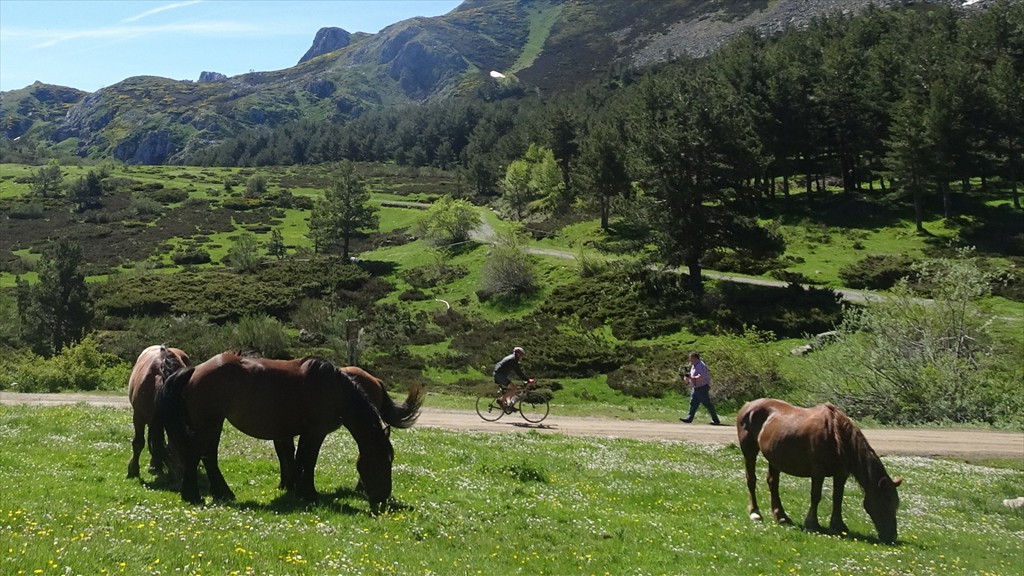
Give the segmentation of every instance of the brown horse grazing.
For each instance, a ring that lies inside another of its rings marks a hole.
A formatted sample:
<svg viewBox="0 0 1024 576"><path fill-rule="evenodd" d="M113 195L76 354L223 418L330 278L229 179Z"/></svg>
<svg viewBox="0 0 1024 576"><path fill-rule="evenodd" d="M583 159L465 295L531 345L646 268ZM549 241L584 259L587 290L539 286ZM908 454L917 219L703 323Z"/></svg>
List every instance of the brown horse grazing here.
<svg viewBox="0 0 1024 576"><path fill-rule="evenodd" d="M146 428L149 428L148 446L151 456L149 471L154 474L162 473L165 469L167 454L163 428L154 417L154 404L157 391L163 384L164 377L189 364L189 357L182 350L161 345L155 345L147 348L140 354L129 377L128 394L133 413L134 436L132 442L133 455L128 465L127 478L135 478L140 476L139 457L146 442Z"/></svg>
<svg viewBox="0 0 1024 576"><path fill-rule="evenodd" d="M833 506L829 529L836 533L849 532L842 518L841 505L846 481L852 473L864 491L864 507L871 518L882 542L893 543L897 536L896 512L899 505L897 488L902 482L901 478L892 479L862 433L848 417L830 403L810 408L795 407L780 400L763 398L746 403L737 414L737 429L740 448L744 456L751 519L760 520L761 515L757 504L755 466L758 452L763 452L769 464L767 482L770 490L772 514L777 523L791 522L783 508L778 492L780 472L811 479L811 504L803 524L806 530L820 531L817 513L825 477L833 477Z"/></svg>
<svg viewBox="0 0 1024 576"><path fill-rule="evenodd" d="M424 389L418 385L413 385L404 403L395 403L387 393L385 385L382 381L359 367L347 366L340 370L348 375L367 397L371 404L376 407L382 419L386 425L385 432L390 438L390 427L409 428L415 424L424 400ZM295 490L293 467L295 460L295 448L292 438L274 440L275 449L280 463L280 478L279 489ZM357 486L357 490L364 490L361 479Z"/></svg>
<svg viewBox="0 0 1024 576"><path fill-rule="evenodd" d="M313 357L291 360L271 360L241 356L226 351L197 366L182 369L169 377L157 396L157 408L165 423L171 448L180 454L183 472L181 492L184 501L201 503L197 478L198 462L203 461L214 499L233 499L234 495L220 471L217 460L218 445L225 419L246 435L277 442L299 436L293 471L295 490L304 498L315 499L314 470L321 446L327 435L345 425L359 447L357 469L374 513L382 509L391 495L393 450L377 411L350 377L325 360Z"/></svg>

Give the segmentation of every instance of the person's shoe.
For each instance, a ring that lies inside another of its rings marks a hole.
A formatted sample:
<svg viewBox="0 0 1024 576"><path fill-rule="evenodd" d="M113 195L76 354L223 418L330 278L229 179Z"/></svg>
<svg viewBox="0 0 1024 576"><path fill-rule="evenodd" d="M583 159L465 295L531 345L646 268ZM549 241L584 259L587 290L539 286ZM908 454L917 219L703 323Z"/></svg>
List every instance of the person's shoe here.
<svg viewBox="0 0 1024 576"><path fill-rule="evenodd" d="M716 426L720 426L723 425L722 422L718 421L714 421L710 422L710 425Z"/></svg>
<svg viewBox="0 0 1024 576"><path fill-rule="evenodd" d="M680 418L679 420L682 422L687 423L692 423L692 418Z"/></svg>

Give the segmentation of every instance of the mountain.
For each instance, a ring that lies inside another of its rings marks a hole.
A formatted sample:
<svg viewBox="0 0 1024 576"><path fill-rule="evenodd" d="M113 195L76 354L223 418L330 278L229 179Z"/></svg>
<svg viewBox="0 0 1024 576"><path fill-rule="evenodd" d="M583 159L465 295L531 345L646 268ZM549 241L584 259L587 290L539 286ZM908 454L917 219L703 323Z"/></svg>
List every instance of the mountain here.
<svg viewBox="0 0 1024 576"><path fill-rule="evenodd" d="M406 19L374 34L350 33L338 28L321 28L308 51L293 68L228 77L205 71L198 82L144 76L132 77L92 93L38 83L23 89L0 93L0 128L6 151L16 144L52 146L83 156L114 159L135 164L183 163L193 152L246 128L278 125L302 118L340 123L357 116L366 108L424 102L468 93L490 80L489 71L498 71L543 94L567 90L602 77L614 69L645 67L676 55L704 56L741 31L751 27L767 34L826 15L855 12L898 0L467 0L450 13L439 17Z"/></svg>

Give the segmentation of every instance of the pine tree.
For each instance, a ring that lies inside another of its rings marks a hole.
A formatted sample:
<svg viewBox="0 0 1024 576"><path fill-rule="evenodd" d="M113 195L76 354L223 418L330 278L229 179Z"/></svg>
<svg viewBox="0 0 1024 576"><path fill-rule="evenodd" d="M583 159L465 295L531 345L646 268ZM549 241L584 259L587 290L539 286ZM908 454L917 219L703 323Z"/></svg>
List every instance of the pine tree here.
<svg viewBox="0 0 1024 576"><path fill-rule="evenodd" d="M316 202L311 214L309 233L317 250L336 245L341 244L343 260L348 261L350 240L358 231L376 230L379 225L378 209L370 204L370 195L351 162L343 162L330 188L326 190L323 198Z"/></svg>

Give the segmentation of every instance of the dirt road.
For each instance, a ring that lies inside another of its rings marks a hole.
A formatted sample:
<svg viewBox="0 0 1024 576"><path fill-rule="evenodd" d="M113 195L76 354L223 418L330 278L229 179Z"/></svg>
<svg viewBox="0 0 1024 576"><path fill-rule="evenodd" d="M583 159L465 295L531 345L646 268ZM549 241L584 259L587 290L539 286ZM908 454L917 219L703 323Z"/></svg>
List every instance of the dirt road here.
<svg viewBox="0 0 1024 576"><path fill-rule="evenodd" d="M725 444L736 442L736 432L734 426L712 426L706 423L684 424L680 422L665 422L558 416L556 410L540 425L529 424L516 415L506 416L496 423L483 422L472 410L444 410L425 407L417 426L491 433L506 433L533 430L546 433L593 437L615 437L645 440L675 440L702 443ZM879 455L910 455L965 458L999 457L1024 459L1024 433L968 429L865 429L864 434ZM85 403L90 405L129 408L127 397L92 394L31 394L0 392L0 404L29 404L47 406Z"/></svg>

